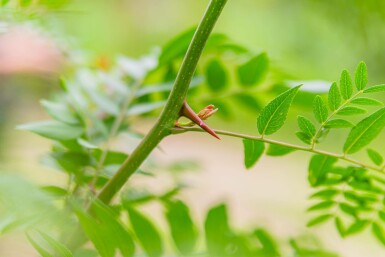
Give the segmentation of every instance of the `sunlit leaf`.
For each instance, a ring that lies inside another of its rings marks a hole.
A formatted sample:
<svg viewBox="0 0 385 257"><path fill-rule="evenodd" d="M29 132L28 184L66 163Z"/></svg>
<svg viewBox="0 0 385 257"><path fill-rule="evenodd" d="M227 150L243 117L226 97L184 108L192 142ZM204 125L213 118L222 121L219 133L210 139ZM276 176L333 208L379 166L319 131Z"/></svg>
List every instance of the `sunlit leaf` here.
<svg viewBox="0 0 385 257"><path fill-rule="evenodd" d="M335 224L338 231L341 237L345 237L346 233L346 230L342 221L339 217L336 217L335 220Z"/></svg>
<svg viewBox="0 0 385 257"><path fill-rule="evenodd" d="M367 145L378 136L381 131L385 125L385 107L376 112L360 121L356 126L352 128L345 143L343 148L344 152L350 154L354 153L358 151Z"/></svg>
<svg viewBox="0 0 385 257"><path fill-rule="evenodd" d="M335 202L333 201L327 200L322 202L321 202L314 205L308 208L307 211L316 211L320 210L327 209L335 205Z"/></svg>
<svg viewBox="0 0 385 257"><path fill-rule="evenodd" d="M350 98L352 96L353 90L352 80L350 75L348 71L347 70L343 70L341 74L340 81L340 90L342 97L346 100Z"/></svg>
<svg viewBox="0 0 385 257"><path fill-rule="evenodd" d="M265 149L265 146L263 142L254 140L247 139L243 139L244 153L244 163L246 168L249 169L257 162L262 155Z"/></svg>
<svg viewBox="0 0 385 257"><path fill-rule="evenodd" d="M377 239L384 245L385 245L385 233L382 227L377 223L373 223L372 226L372 232Z"/></svg>
<svg viewBox="0 0 385 257"><path fill-rule="evenodd" d="M380 84L382 85L378 85L372 86L364 90L363 93L372 93L381 92L385 92L385 84Z"/></svg>
<svg viewBox="0 0 385 257"><path fill-rule="evenodd" d="M316 131L315 127L311 121L305 117L301 116L298 116L297 119L298 125L301 130L305 133L312 137L315 135Z"/></svg>
<svg viewBox="0 0 385 257"><path fill-rule="evenodd" d="M361 232L371 223L367 220L359 220L361 219L357 220L350 226L348 228L346 231L346 235L349 235Z"/></svg>
<svg viewBox="0 0 385 257"><path fill-rule="evenodd" d="M194 250L198 237L197 231L194 225L190 215L189 210L187 205L180 201L173 202L166 203L167 210L166 215L169 226L171 230L171 234L176 246L181 253L185 255L191 254Z"/></svg>
<svg viewBox="0 0 385 257"><path fill-rule="evenodd" d="M331 171L333 169L333 165L337 162L337 158L321 155L313 155L311 159L309 165L309 172L308 179L309 181L312 186L316 186L322 183L326 178L327 173Z"/></svg>
<svg viewBox="0 0 385 257"><path fill-rule="evenodd" d="M68 140L75 139L83 134L83 128L79 126L71 126L60 122L54 121L41 121L43 122L38 122L21 125L16 127L19 129L26 130L35 133L39 135L50 139L59 140Z"/></svg>
<svg viewBox="0 0 385 257"><path fill-rule="evenodd" d="M313 105L313 112L316 119L319 123L322 123L326 121L328 117L328 111L326 106L324 102L321 97L317 95L314 100Z"/></svg>
<svg viewBox="0 0 385 257"><path fill-rule="evenodd" d="M270 144L268 147L267 152L266 150L266 155L271 156L283 156L290 153L295 151L295 149L287 147L274 144Z"/></svg>
<svg viewBox="0 0 385 257"><path fill-rule="evenodd" d="M161 236L156 228L152 222L146 217L142 214L132 208L127 208L129 214L130 222L141 245L146 253L149 257L157 257L162 256L163 252L163 245L162 241Z"/></svg>
<svg viewBox="0 0 385 257"><path fill-rule="evenodd" d="M156 101L158 102L142 103L136 104L129 108L126 114L129 115L139 115L147 113L153 111L162 107L165 105L165 101Z"/></svg>
<svg viewBox="0 0 385 257"><path fill-rule="evenodd" d="M367 149L367 153L370 158L373 162L375 164L378 166L380 166L383 162L383 158L380 153L379 153L376 151L372 149Z"/></svg>
<svg viewBox="0 0 385 257"><path fill-rule="evenodd" d="M366 64L364 62L360 62L357 67L355 73L355 82L357 90L363 90L366 86L368 82L368 77Z"/></svg>
<svg viewBox="0 0 385 257"><path fill-rule="evenodd" d="M41 103L44 108L49 115L54 119L58 121L72 125L77 125L79 124L79 120L74 113L69 110L68 106L64 105L66 104L51 102L46 100L42 100Z"/></svg>
<svg viewBox="0 0 385 257"><path fill-rule="evenodd" d="M312 137L307 134L307 133L300 131L298 132L295 133L295 134L297 137L298 138L304 143L310 145L312 142Z"/></svg>
<svg viewBox="0 0 385 257"><path fill-rule="evenodd" d="M331 86L328 95L328 102L330 110L334 111L335 110L340 106L341 102L341 96L339 90L339 89L336 82L334 82Z"/></svg>
<svg viewBox="0 0 385 257"><path fill-rule="evenodd" d="M262 229L256 229L253 234L256 236L263 247L262 251L259 253L263 256L265 256L276 257L281 256L280 252L279 254L279 249L276 243L271 235L266 231Z"/></svg>
<svg viewBox="0 0 385 257"><path fill-rule="evenodd" d="M300 87L298 86L293 88L286 91L270 102L261 112L260 116L258 117L257 124L259 133L263 135L269 135L274 133L280 129L283 125L286 119L289 108L292 102Z"/></svg>
<svg viewBox="0 0 385 257"><path fill-rule="evenodd" d="M341 109L337 112L338 115L342 115L346 116L353 115L365 114L367 111L365 109L357 107L349 106L348 106Z"/></svg>
<svg viewBox="0 0 385 257"><path fill-rule="evenodd" d="M354 124L353 124L349 121L341 119L332 119L334 120L329 120L325 125L326 128L349 128L354 126Z"/></svg>
<svg viewBox="0 0 385 257"><path fill-rule="evenodd" d="M262 53L262 54L252 58L245 63L243 64L239 67L237 72L240 83L245 86L251 86L260 82L264 78L267 73L269 64L269 61L266 53Z"/></svg>
<svg viewBox="0 0 385 257"><path fill-rule="evenodd" d="M379 106L383 105L383 103L375 99L363 97L359 97L361 98L356 98L351 101L352 104L362 105L373 106Z"/></svg>
<svg viewBox="0 0 385 257"><path fill-rule="evenodd" d="M324 189L324 190L317 192L310 196L310 198L317 198L326 199L330 199L337 195L339 192L338 190L334 189Z"/></svg>
<svg viewBox="0 0 385 257"><path fill-rule="evenodd" d="M307 223L307 226L310 227L323 223L329 220L334 216L329 214L323 214L325 215L321 215L314 218Z"/></svg>
<svg viewBox="0 0 385 257"><path fill-rule="evenodd" d="M214 91L217 91L222 90L226 87L227 83L227 75L226 71L224 67L220 61L216 59L212 59L214 60L210 61L206 68L206 77L207 83L210 89Z"/></svg>

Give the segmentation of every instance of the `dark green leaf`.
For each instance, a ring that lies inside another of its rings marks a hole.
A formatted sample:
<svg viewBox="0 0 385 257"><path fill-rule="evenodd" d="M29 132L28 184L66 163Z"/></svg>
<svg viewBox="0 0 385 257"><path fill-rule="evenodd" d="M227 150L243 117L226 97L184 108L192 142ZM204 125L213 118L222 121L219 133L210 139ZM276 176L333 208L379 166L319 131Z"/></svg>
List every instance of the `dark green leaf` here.
<svg viewBox="0 0 385 257"><path fill-rule="evenodd" d="M21 125L17 127L18 129L25 130L32 132L44 137L55 140L68 140L75 139L83 134L83 128L78 126L72 126L62 123L55 121L41 121L43 122L38 122Z"/></svg>
<svg viewBox="0 0 385 257"><path fill-rule="evenodd" d="M249 169L257 162L262 155L265 149L264 143L260 141L253 140L247 139L243 139L244 153L244 163L246 168Z"/></svg>
<svg viewBox="0 0 385 257"><path fill-rule="evenodd" d="M361 105L372 106L379 106L383 105L383 103L375 99L363 97L361 97L359 98L354 99L350 102L353 104Z"/></svg>
<svg viewBox="0 0 385 257"><path fill-rule="evenodd" d="M357 90L363 90L366 86L368 82L368 77L366 64L364 62L360 62L357 67L355 73L355 82Z"/></svg>
<svg viewBox="0 0 385 257"><path fill-rule="evenodd" d="M274 241L272 236L266 231L262 229L257 229L253 234L257 237L263 248L263 256L276 257L281 256L281 254L279 252L276 242Z"/></svg>
<svg viewBox="0 0 385 257"><path fill-rule="evenodd" d="M190 216L188 207L183 202L179 201L171 202L170 201L167 205L167 211L166 215L169 226L171 230L172 237L174 241L176 246L181 253L185 255L191 254L194 250L198 237L196 229Z"/></svg>
<svg viewBox="0 0 385 257"><path fill-rule="evenodd" d="M385 107L376 112L360 121L356 126L352 128L345 143L343 148L344 152L350 154L354 153L358 151L367 145L378 136L381 131L385 125Z"/></svg>
<svg viewBox="0 0 385 257"><path fill-rule="evenodd" d="M207 83L210 89L214 91L217 91L222 90L226 87L227 83L227 74L225 69L219 60L215 59L211 60L206 68L206 77Z"/></svg>
<svg viewBox="0 0 385 257"><path fill-rule="evenodd" d="M346 116L353 115L365 114L367 111L365 109L357 107L348 106L341 109L337 112L338 115L342 115Z"/></svg>
<svg viewBox="0 0 385 257"><path fill-rule="evenodd" d="M266 150L266 155L271 156L283 156L292 152L296 150L295 149L283 146L272 144L271 143L268 147L267 152Z"/></svg>
<svg viewBox="0 0 385 257"><path fill-rule="evenodd" d="M367 153L370 158L373 162L375 164L378 166L380 166L383 162L383 158L380 153L379 153L376 151L372 149L367 149Z"/></svg>
<svg viewBox="0 0 385 257"><path fill-rule="evenodd" d="M383 228L377 223L373 223L372 226L372 232L377 239L384 245L385 245L385 234Z"/></svg>
<svg viewBox="0 0 385 257"><path fill-rule="evenodd" d="M72 113L66 105L61 103L56 103L44 100L42 100L41 103L44 108L49 115L54 119L60 122L66 123L72 125L77 125L79 124L79 120L74 113Z"/></svg>
<svg viewBox="0 0 385 257"><path fill-rule="evenodd" d="M205 235L207 248L210 256L226 256L226 249L229 243L229 238L231 231L229 227L228 220L227 209L225 205L219 205L209 210L205 222Z"/></svg>
<svg viewBox="0 0 385 257"><path fill-rule="evenodd" d="M327 221L333 217L333 215L329 214L324 214L326 215L321 215L314 218L307 223L307 226L310 227L323 223Z"/></svg>
<svg viewBox="0 0 385 257"><path fill-rule="evenodd" d="M242 85L247 86L251 86L260 82L261 82L267 73L269 64L269 61L266 53L262 53L262 54L252 58L245 63L240 66L237 71L239 80Z"/></svg>
<svg viewBox="0 0 385 257"><path fill-rule="evenodd" d="M333 201L332 201L326 200L328 201L324 201L316 204L308 208L307 211L315 211L320 210L327 209L333 206L334 204L335 206L335 202Z"/></svg>
<svg viewBox="0 0 385 257"><path fill-rule="evenodd" d="M333 157L330 157L322 155L313 155L310 161L309 168L309 172L308 179L311 185L313 186L317 186L321 184L326 178L327 173L331 171L333 169L333 165L337 162L337 159Z"/></svg>
<svg viewBox="0 0 385 257"><path fill-rule="evenodd" d="M316 131L315 127L314 126L310 120L305 117L301 116L298 116L297 119L298 125L301 130L305 133L312 137L315 135Z"/></svg>
<svg viewBox="0 0 385 257"><path fill-rule="evenodd" d="M330 110L333 111L337 109L340 106L341 102L341 96L339 90L339 89L336 82L334 82L331 86L328 95L328 102Z"/></svg>
<svg viewBox="0 0 385 257"><path fill-rule="evenodd" d="M132 208L127 208L129 214L130 222L141 245L146 253L149 257L157 257L162 256L163 252L163 246L161 237L159 233L151 221L146 217L142 214Z"/></svg>
<svg viewBox="0 0 385 257"><path fill-rule="evenodd" d="M380 84L382 85L378 85L372 86L364 90L363 93L369 93L384 92L385 90L385 84Z"/></svg>
<svg viewBox="0 0 385 257"><path fill-rule="evenodd" d="M326 106L324 102L321 97L317 95L314 100L313 105L313 112L316 119L319 123L322 123L326 121L328 117L328 111Z"/></svg>
<svg viewBox="0 0 385 257"><path fill-rule="evenodd" d="M281 94L269 103L261 112L258 118L257 123L259 133L263 135L269 135L274 133L280 129L283 126L286 119L289 108L294 98L297 93L300 86L298 86L288 90Z"/></svg>
<svg viewBox="0 0 385 257"><path fill-rule="evenodd" d="M346 120L340 119L334 119L329 121L325 124L326 129L327 128L349 128L354 126L355 125Z"/></svg>
<svg viewBox="0 0 385 257"><path fill-rule="evenodd" d="M340 81L340 89L342 97L346 100L349 99L352 95L353 91L352 80L350 75L348 71L347 70L343 70L341 74Z"/></svg>
<svg viewBox="0 0 385 257"><path fill-rule="evenodd" d="M300 131L295 133L298 138L304 143L310 145L312 141L312 137L307 134L307 133Z"/></svg>

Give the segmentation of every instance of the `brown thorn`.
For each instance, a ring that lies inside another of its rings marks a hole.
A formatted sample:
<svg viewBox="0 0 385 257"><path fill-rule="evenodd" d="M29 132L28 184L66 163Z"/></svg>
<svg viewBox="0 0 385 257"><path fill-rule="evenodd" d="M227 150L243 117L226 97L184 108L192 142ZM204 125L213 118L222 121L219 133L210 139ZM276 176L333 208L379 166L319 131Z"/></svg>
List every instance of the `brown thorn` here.
<svg viewBox="0 0 385 257"><path fill-rule="evenodd" d="M204 123L200 117L193 111L186 101L185 99L181 110L181 116L184 116L189 119L193 122L199 126L208 133L216 138L220 140L221 139L208 125Z"/></svg>

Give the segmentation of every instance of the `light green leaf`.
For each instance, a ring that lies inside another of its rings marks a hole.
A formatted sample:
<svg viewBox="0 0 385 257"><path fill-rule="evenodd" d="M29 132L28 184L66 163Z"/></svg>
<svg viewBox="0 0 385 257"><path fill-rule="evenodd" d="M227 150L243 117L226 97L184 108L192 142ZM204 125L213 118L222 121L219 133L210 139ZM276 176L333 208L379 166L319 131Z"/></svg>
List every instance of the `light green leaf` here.
<svg viewBox="0 0 385 257"><path fill-rule="evenodd" d="M283 146L272 144L271 143L268 147L267 152L266 150L266 155L271 156L283 156L290 153L295 151L295 149Z"/></svg>
<svg viewBox="0 0 385 257"><path fill-rule="evenodd" d="M352 100L351 103L354 104L360 105L375 106L380 106L384 104L382 102L375 99L363 97L360 98L357 98Z"/></svg>
<svg viewBox="0 0 385 257"><path fill-rule="evenodd" d="M345 116L354 115L364 114L368 111L362 108L349 106L341 109L336 113L339 115L343 115Z"/></svg>
<svg viewBox="0 0 385 257"><path fill-rule="evenodd" d="M265 149L264 143L260 141L253 140L247 139L243 139L244 151L244 163L246 168L249 169L257 162L262 155Z"/></svg>
<svg viewBox="0 0 385 257"><path fill-rule="evenodd" d="M66 104L51 102L46 100L42 100L41 103L44 108L49 115L54 119L58 121L72 125L77 125L79 124L79 120L74 113L69 110L68 106L64 105Z"/></svg>
<svg viewBox="0 0 385 257"><path fill-rule="evenodd" d="M366 86L368 82L368 77L366 64L364 62L360 62L357 67L355 73L355 82L357 90L363 90Z"/></svg>
<svg viewBox="0 0 385 257"><path fill-rule="evenodd" d="M358 151L367 145L378 136L381 131L385 125L385 107L376 112L360 121L356 126L352 128L345 143L343 148L344 152L350 154L354 153Z"/></svg>
<svg viewBox="0 0 385 257"><path fill-rule="evenodd" d="M310 183L313 187L321 184L325 181L327 173L331 171L333 169L333 165L337 162L337 158L325 156L323 155L313 155L311 159L309 165L308 171L309 171L308 179Z"/></svg>
<svg viewBox="0 0 385 257"><path fill-rule="evenodd" d="M350 226L349 227L346 232L346 235L349 235L357 233L362 231L371 223L367 220L362 220L358 219Z"/></svg>
<svg viewBox="0 0 385 257"><path fill-rule="evenodd" d="M310 145L312 141L312 137L307 134L307 133L300 131L295 133L298 138L304 143Z"/></svg>
<svg viewBox="0 0 385 257"><path fill-rule="evenodd" d="M339 217L336 217L335 220L335 224L338 231L341 237L345 237L346 233L346 231L344 225L342 221Z"/></svg>
<svg viewBox="0 0 385 257"><path fill-rule="evenodd" d="M372 232L377 239L384 245L385 245L385 233L382 227L377 223L373 223L372 226Z"/></svg>
<svg viewBox="0 0 385 257"><path fill-rule="evenodd" d="M313 105L313 112L316 119L319 123L321 123L325 122L328 117L328 111L326 106L324 102L321 97L317 95L314 100Z"/></svg>
<svg viewBox="0 0 385 257"><path fill-rule="evenodd" d="M238 68L237 72L240 83L244 86L251 86L261 82L267 73L269 64L269 61L266 53L262 53L262 54L252 58Z"/></svg>
<svg viewBox="0 0 385 257"><path fill-rule="evenodd" d="M310 227L323 223L327 221L333 217L333 215L327 214L323 214L325 215L321 215L314 218L307 223L307 227Z"/></svg>
<svg viewBox="0 0 385 257"><path fill-rule="evenodd" d="M190 215L189 210L187 205L180 201L176 201L174 202L170 202L166 204L167 210L166 215L169 226L171 230L172 237L178 250L184 255L191 254L194 250L198 237L197 231L194 225Z"/></svg>
<svg viewBox="0 0 385 257"><path fill-rule="evenodd" d="M43 122L38 122L21 125L16 127L17 129L26 130L37 134L44 137L55 140L68 140L75 139L83 134L83 128L79 126L71 126L60 122L54 121L41 121Z"/></svg>
<svg viewBox="0 0 385 257"><path fill-rule="evenodd" d="M277 257L282 255L279 252L279 248L277 247L277 243L276 243L271 235L265 230L261 229L258 229L254 231L253 235L255 235L256 236L263 247L263 256Z"/></svg>
<svg viewBox="0 0 385 257"><path fill-rule="evenodd" d="M280 129L283 126L286 119L289 108L292 102L300 87L298 86L288 90L281 94L269 103L261 112L258 118L257 123L258 130L261 135L269 135L274 133Z"/></svg>
<svg viewBox="0 0 385 257"><path fill-rule="evenodd" d="M219 60L215 59L211 60L206 68L206 77L207 83L209 87L212 91L218 91L222 90L226 87L227 83L227 74L225 69Z"/></svg>
<svg viewBox="0 0 385 257"><path fill-rule="evenodd" d="M67 257L73 257L73 255L69 249L66 246L50 236L42 232L38 232L41 236L47 243L52 249L55 253L54 256Z"/></svg>
<svg viewBox="0 0 385 257"><path fill-rule="evenodd" d="M376 151L372 149L367 149L367 153L370 158L373 162L375 164L378 166L380 166L383 162L383 158L380 153L379 153Z"/></svg>
<svg viewBox="0 0 385 257"><path fill-rule="evenodd" d="M28 240L36 251L42 256L40 257L52 257L54 256L50 253L44 248L38 244L27 232L27 238Z"/></svg>
<svg viewBox="0 0 385 257"><path fill-rule="evenodd" d="M352 80L350 75L348 71L347 70L343 70L341 74L340 81L340 91L342 96L345 100L349 99L352 95L353 91Z"/></svg>
<svg viewBox="0 0 385 257"><path fill-rule="evenodd" d="M162 65L169 63L182 56L184 55L187 50L189 44L193 36L196 29L195 27L185 31L178 35L167 43L165 46L163 46L161 55L159 57L159 64Z"/></svg>
<svg viewBox="0 0 385 257"><path fill-rule="evenodd" d="M355 125L346 120L340 119L334 119L329 121L325 124L325 128L349 128L354 126Z"/></svg>
<svg viewBox="0 0 385 257"><path fill-rule="evenodd" d="M156 101L158 102L142 103L136 104L129 108L129 109L126 114L129 115L139 115L147 113L155 110L160 108L164 106L166 102L164 101Z"/></svg>
<svg viewBox="0 0 385 257"><path fill-rule="evenodd" d="M260 103L257 99L257 98L247 93L240 93L232 96L232 99L239 105L241 105L245 107L246 109L251 110L258 111L262 109L262 107Z"/></svg>
<svg viewBox="0 0 385 257"><path fill-rule="evenodd" d="M325 189L318 192L317 192L310 196L310 198L317 198L326 199L330 199L337 195L339 192L338 190L334 189Z"/></svg>
<svg viewBox="0 0 385 257"><path fill-rule="evenodd" d="M298 116L297 119L298 125L301 130L305 133L312 137L315 135L316 131L315 127L310 120L305 117L301 116Z"/></svg>
<svg viewBox="0 0 385 257"><path fill-rule="evenodd" d="M162 256L163 252L163 246L161 237L158 231L150 220L142 214L132 208L127 208L129 214L130 222L141 245L146 253L149 257L157 257Z"/></svg>
<svg viewBox="0 0 385 257"><path fill-rule="evenodd" d="M340 106L341 102L341 96L339 90L339 89L336 82L333 82L333 83L330 88L328 95L328 102L330 110L334 111L335 110Z"/></svg>
<svg viewBox="0 0 385 257"><path fill-rule="evenodd" d="M215 207L209 210L205 222L205 234L207 249L209 253L209 256L226 256L226 249L230 243L230 239L231 231L229 227L228 220L227 209L225 205L221 204L221 205Z"/></svg>
<svg viewBox="0 0 385 257"><path fill-rule="evenodd" d="M353 216L351 217L356 217L357 215L357 211L355 207L349 204L345 203L340 203L339 206L342 211L347 214Z"/></svg>
<svg viewBox="0 0 385 257"><path fill-rule="evenodd" d="M335 202L333 201L328 200L321 202L314 205L308 208L307 211L315 211L327 209L335 205Z"/></svg>
<svg viewBox="0 0 385 257"><path fill-rule="evenodd" d="M372 93L381 92L385 92L385 84L380 84L382 85L378 85L372 86L364 90L363 93Z"/></svg>

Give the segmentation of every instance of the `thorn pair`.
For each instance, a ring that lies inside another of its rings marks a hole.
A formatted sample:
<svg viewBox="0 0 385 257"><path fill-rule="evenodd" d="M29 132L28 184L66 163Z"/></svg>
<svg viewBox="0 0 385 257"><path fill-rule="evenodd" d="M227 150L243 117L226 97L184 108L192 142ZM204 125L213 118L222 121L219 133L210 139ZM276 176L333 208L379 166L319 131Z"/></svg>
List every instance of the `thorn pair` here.
<svg viewBox="0 0 385 257"><path fill-rule="evenodd" d="M189 119L194 123L200 127L211 135L220 140L220 137L206 124L202 121L208 118L215 113L218 109L214 109L214 105L209 105L202 110L197 114L195 113L185 100L184 101L180 112L180 116L183 116ZM180 126L181 125L177 122L176 126Z"/></svg>

